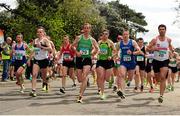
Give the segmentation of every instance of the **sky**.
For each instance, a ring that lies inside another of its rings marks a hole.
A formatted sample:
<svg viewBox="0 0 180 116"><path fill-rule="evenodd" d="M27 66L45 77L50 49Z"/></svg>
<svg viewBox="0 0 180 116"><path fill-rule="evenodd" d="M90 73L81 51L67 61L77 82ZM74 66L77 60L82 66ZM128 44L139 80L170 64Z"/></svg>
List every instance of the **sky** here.
<svg viewBox="0 0 180 116"><path fill-rule="evenodd" d="M146 20L148 24L145 28L149 30L149 32L143 34L141 33L137 34L137 37L143 37L145 41L149 42L151 39L158 35L158 29L157 29L159 24L164 24L167 26L167 30L166 35L171 38L172 38L172 42L173 46L178 47L180 47L180 26L178 29L178 26L172 23L176 20L177 13L174 8L177 7L178 3L174 1L177 1L175 0L120 0L120 3L128 5L131 9L133 9L137 12L142 12L145 17L146 17L145 20ZM105 1L112 1L110 0L102 0Z"/></svg>
<svg viewBox="0 0 180 116"><path fill-rule="evenodd" d="M159 24L165 24L167 27L167 31L166 35L171 38L172 38L172 42L173 46L178 47L180 47L180 26L178 29L178 26L172 23L176 20L177 13L174 9L176 6L177 8L178 3L174 2L177 0L120 0L120 3L128 5L131 9L133 9L137 12L142 12L145 17L146 17L145 20L146 20L148 24L145 28L149 30L149 32L142 34L144 33L141 33L137 34L137 37L143 37L145 41L149 42L151 39L158 35L158 29L157 29ZM0 0L0 3L5 3L12 6L11 7L11 8L15 8L16 7L16 3L15 0ZM101 0L105 2L111 1L113 0Z"/></svg>

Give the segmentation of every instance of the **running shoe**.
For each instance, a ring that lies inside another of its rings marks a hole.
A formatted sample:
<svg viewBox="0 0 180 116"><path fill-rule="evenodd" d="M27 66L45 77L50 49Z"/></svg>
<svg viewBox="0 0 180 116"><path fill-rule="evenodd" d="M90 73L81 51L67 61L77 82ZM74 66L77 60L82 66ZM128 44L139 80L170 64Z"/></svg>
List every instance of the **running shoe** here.
<svg viewBox="0 0 180 116"><path fill-rule="evenodd" d="M163 102L163 96L161 96L158 98L158 102L161 103Z"/></svg>
<svg viewBox="0 0 180 116"><path fill-rule="evenodd" d="M29 95L33 97L36 97L37 95L35 91L31 91Z"/></svg>
<svg viewBox="0 0 180 116"><path fill-rule="evenodd" d="M105 94L101 94L100 97L101 100L105 100L106 99L106 95Z"/></svg>
<svg viewBox="0 0 180 116"><path fill-rule="evenodd" d="M138 88L136 86L133 91L136 92L138 92Z"/></svg>
<svg viewBox="0 0 180 116"><path fill-rule="evenodd" d="M113 88L114 93L115 92L117 91L117 87L115 85Z"/></svg>
<svg viewBox="0 0 180 116"><path fill-rule="evenodd" d="M45 92L48 92L49 90L49 84L46 84L45 88Z"/></svg>
<svg viewBox="0 0 180 116"><path fill-rule="evenodd" d="M14 77L10 77L10 80L13 81L14 81Z"/></svg>
<svg viewBox="0 0 180 116"><path fill-rule="evenodd" d="M171 91L174 91L174 86L171 86Z"/></svg>
<svg viewBox="0 0 180 116"><path fill-rule="evenodd" d="M169 91L171 91L171 85L169 85L165 88Z"/></svg>
<svg viewBox="0 0 180 116"><path fill-rule="evenodd" d="M60 92L64 94L65 94L65 88L63 86L61 89L60 87Z"/></svg>
<svg viewBox="0 0 180 116"><path fill-rule="evenodd" d="M73 84L72 87L76 87L76 84Z"/></svg>
<svg viewBox="0 0 180 116"><path fill-rule="evenodd" d="M25 88L23 84L21 90L20 88L20 93L24 93Z"/></svg>
<svg viewBox="0 0 180 116"><path fill-rule="evenodd" d="M125 99L125 97L123 93L124 92L118 91L117 94L120 98L121 96L121 99Z"/></svg>
<svg viewBox="0 0 180 116"><path fill-rule="evenodd" d="M128 88L129 87L130 87L131 82L129 80L127 83Z"/></svg>
<svg viewBox="0 0 180 116"><path fill-rule="evenodd" d="M82 98L80 95L77 100L77 103L83 103Z"/></svg>
<svg viewBox="0 0 180 116"><path fill-rule="evenodd" d="M142 93L144 89L144 86L142 84L140 89Z"/></svg>
<svg viewBox="0 0 180 116"><path fill-rule="evenodd" d="M99 96L101 93L100 88L98 91Z"/></svg>
<svg viewBox="0 0 180 116"><path fill-rule="evenodd" d="M42 91L46 91L46 87L45 85L42 89Z"/></svg>

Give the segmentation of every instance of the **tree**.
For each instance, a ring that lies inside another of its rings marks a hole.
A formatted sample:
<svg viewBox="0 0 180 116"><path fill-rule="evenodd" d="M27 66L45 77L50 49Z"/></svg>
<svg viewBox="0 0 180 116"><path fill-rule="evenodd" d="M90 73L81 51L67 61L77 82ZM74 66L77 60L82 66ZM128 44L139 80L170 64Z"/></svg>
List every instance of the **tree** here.
<svg viewBox="0 0 180 116"><path fill-rule="evenodd" d="M115 41L118 34L122 34L122 31L125 29L129 29L130 31L131 36L137 35L136 34L136 32L145 32L149 31L142 27L147 25L147 22L145 20L145 16L141 13L137 13L133 10L131 9L126 5L120 4L119 0L116 1L112 1L106 4L98 1L95 2L98 4L99 4L100 15L105 17L107 22L107 27L110 31L110 37Z"/></svg>
<svg viewBox="0 0 180 116"><path fill-rule="evenodd" d="M48 35L52 38L52 40L55 44L56 48L60 46L62 41L62 37L66 34L70 34L71 40L75 39L73 37L79 33L83 24L83 23L88 22L92 24L93 25L93 29L92 31L95 38L98 38L98 35L101 29L105 26L106 22L103 18L99 16L99 12L96 8L91 0L85 1L87 0L65 0L67 1L61 0L17 0L19 6L15 9L11 9L5 4L0 4L0 6L5 8L6 10L10 12L10 19L14 21L9 25L11 29L7 30L10 33L12 33L12 30L17 31L23 33L26 40L27 42L30 38L31 39L36 37L36 33L35 31L38 26L44 26ZM5 14L3 18L6 18Z"/></svg>
<svg viewBox="0 0 180 116"><path fill-rule="evenodd" d="M110 30L110 38L115 41L118 34L121 34L124 28L129 28L131 29L136 27L136 31L143 32L147 30L142 26L148 25L144 19L146 17L141 14L143 13L137 13L133 10L128 7L128 6L120 4L119 1L114 1L107 3L103 3L97 0L17 0L18 6L16 9L11 9L8 5L4 4L0 4L0 8L1 7L5 8L7 12L1 12L2 15L0 15L1 26L5 26L3 27L6 28L6 32L10 35L20 32L24 34L25 41L36 37L36 28L39 26L44 26L48 35L52 38L52 40L57 48L61 45L62 39L65 34L69 35L72 41L73 41L75 35L77 35L80 33L83 23L87 22L92 24L92 34L97 40L102 30L102 29L106 28ZM128 23L131 22L132 24Z"/></svg>

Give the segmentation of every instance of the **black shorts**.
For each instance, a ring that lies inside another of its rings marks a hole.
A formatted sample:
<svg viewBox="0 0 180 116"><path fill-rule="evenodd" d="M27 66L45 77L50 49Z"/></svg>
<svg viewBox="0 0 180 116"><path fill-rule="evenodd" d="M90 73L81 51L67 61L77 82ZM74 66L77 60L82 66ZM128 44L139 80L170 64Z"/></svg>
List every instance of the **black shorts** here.
<svg viewBox="0 0 180 116"><path fill-rule="evenodd" d="M68 68L74 68L75 65L74 60L72 61L63 61L63 64L62 65Z"/></svg>
<svg viewBox="0 0 180 116"><path fill-rule="evenodd" d="M15 60L14 65L14 72L17 72L18 68L24 65L25 63L21 60Z"/></svg>
<svg viewBox="0 0 180 116"><path fill-rule="evenodd" d="M91 58L88 58L76 57L76 68L79 69L83 69L83 66L87 65L91 66L92 65L92 61Z"/></svg>
<svg viewBox="0 0 180 116"><path fill-rule="evenodd" d="M112 60L108 61L110 60L98 60L96 65L96 69L97 68L100 66L104 68L105 69L109 69L113 67L114 67L114 61Z"/></svg>
<svg viewBox="0 0 180 116"><path fill-rule="evenodd" d="M180 71L180 68L177 68L178 71Z"/></svg>
<svg viewBox="0 0 180 116"><path fill-rule="evenodd" d="M53 61L55 60L49 60L48 68L49 67L53 67L54 63Z"/></svg>
<svg viewBox="0 0 180 116"><path fill-rule="evenodd" d="M172 73L176 73L178 71L177 67L173 67L169 66L169 69L171 69Z"/></svg>
<svg viewBox="0 0 180 116"><path fill-rule="evenodd" d="M153 67L154 73L156 73L160 72L160 68L164 67L168 67L169 61L169 59L168 59L164 61L158 61L154 59L152 63L153 63Z"/></svg>
<svg viewBox="0 0 180 116"><path fill-rule="evenodd" d="M46 68L47 68L49 64L49 60L48 59L38 60L34 59L34 64L36 64L41 68L39 69Z"/></svg>
<svg viewBox="0 0 180 116"><path fill-rule="evenodd" d="M145 70L145 62L143 61L136 61L136 66L139 66L140 70Z"/></svg>
<svg viewBox="0 0 180 116"><path fill-rule="evenodd" d="M151 63L147 63L145 70L146 73L152 72L151 71L153 68L153 64Z"/></svg>

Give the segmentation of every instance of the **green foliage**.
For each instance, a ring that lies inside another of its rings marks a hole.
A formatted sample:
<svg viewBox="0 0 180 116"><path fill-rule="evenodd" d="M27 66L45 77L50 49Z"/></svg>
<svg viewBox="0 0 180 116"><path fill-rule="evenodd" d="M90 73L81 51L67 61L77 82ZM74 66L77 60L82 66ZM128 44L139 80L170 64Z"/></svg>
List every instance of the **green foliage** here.
<svg viewBox="0 0 180 116"><path fill-rule="evenodd" d="M125 29L129 29L132 37L134 36L136 32L145 32L149 31L147 30L142 26L146 26L147 24L146 20L145 22L145 17L142 13L138 13L131 9L126 5L120 4L119 0L115 0L117 1L112 1L107 4L102 4L104 3L97 2L99 5L100 15L105 17L107 22L107 26L111 33L110 32L110 37L115 41L118 34L122 34L122 31Z"/></svg>
<svg viewBox="0 0 180 116"><path fill-rule="evenodd" d="M119 1L113 1L109 3L102 3L97 0L17 0L18 6L17 8L13 10L3 4L0 4L1 7L6 7L7 12L0 12L0 26L5 28L7 35L11 36L14 38L17 33L23 33L25 42L33 38L36 38L36 29L39 25L45 27L47 33L51 38L55 45L58 50L62 42L62 39L65 34L69 34L71 41L73 41L75 36L79 34L82 28L82 25L86 22L92 24L92 34L95 39L99 39L98 38L101 32L105 28L110 29L110 38L115 41L118 34L121 34L124 28L136 28L136 32L142 32L147 31L142 27L147 25L146 21L144 20L145 16L141 13L137 13L133 10L128 7L128 6L120 4ZM131 21L134 25L129 25L127 21Z"/></svg>

